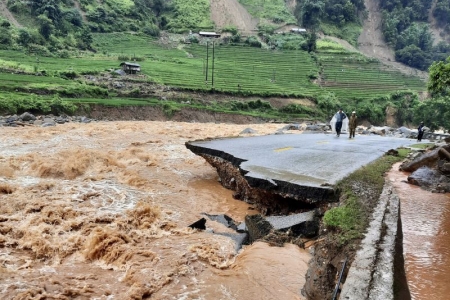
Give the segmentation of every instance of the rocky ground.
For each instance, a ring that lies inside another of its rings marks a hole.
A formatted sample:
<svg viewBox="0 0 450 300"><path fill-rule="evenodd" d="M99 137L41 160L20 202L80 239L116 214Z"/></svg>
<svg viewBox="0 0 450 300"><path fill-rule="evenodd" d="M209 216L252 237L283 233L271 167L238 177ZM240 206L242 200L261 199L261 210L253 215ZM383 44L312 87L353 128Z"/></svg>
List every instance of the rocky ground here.
<svg viewBox="0 0 450 300"><path fill-rule="evenodd" d="M438 143L431 149L427 151L411 153L410 158L400 166L400 170L412 173L408 177L408 182L412 184L417 185L425 189L435 193L450 193L450 146L448 143L450 139L446 139L445 141Z"/></svg>

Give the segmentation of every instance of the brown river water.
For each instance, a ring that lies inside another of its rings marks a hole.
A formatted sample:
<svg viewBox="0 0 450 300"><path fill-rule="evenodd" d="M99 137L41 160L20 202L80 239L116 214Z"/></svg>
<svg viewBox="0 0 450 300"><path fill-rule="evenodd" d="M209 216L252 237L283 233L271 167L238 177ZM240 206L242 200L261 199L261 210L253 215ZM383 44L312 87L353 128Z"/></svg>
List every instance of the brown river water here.
<svg viewBox="0 0 450 300"><path fill-rule="evenodd" d="M396 190L401 200L401 215L403 230L403 241L406 276L412 299L419 300L443 300L450 299L450 285L448 281L450 277L450 194L439 194L428 192L416 186L405 183L408 173L397 171L400 164L396 164L388 175Z"/></svg>
<svg viewBox="0 0 450 300"><path fill-rule="evenodd" d="M245 247L236 253L234 242L226 236L211 233L230 233L229 229L217 222L207 221L207 231L192 230L186 226L201 218L203 213L228 215L237 221L244 221L245 215L257 213L249 204L233 199L231 191L225 189L219 184L216 171L205 160L186 149L184 143L191 140L237 135L248 126L261 134L272 134L285 124L256 124L246 125L167 122L104 122L85 124L67 124L50 127L0 128L0 299L237 299L299 299L310 254L305 250L289 244L284 247L273 247L261 242Z"/></svg>

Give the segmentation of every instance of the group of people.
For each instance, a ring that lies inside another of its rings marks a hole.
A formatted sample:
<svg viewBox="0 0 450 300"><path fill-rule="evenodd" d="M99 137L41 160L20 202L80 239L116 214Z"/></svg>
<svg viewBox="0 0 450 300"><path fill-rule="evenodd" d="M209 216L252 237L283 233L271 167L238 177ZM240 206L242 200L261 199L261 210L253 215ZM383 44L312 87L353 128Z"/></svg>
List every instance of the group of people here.
<svg viewBox="0 0 450 300"><path fill-rule="evenodd" d="M349 138L353 138L355 137L357 118L356 113L354 110L348 120L347 117L345 113L343 111L341 107L339 110L334 116L330 123L332 128L336 133L339 138L340 135L342 130L343 124L345 129L348 125L349 131Z"/></svg>
<svg viewBox="0 0 450 300"><path fill-rule="evenodd" d="M355 133L357 124L357 118L356 113L354 110L348 120L347 117L345 113L343 111L341 107L338 112L335 114L330 123L334 133L335 131L338 138L339 137L341 133L344 124L344 128L349 128L349 138L355 138ZM418 136L417 140L420 142L422 140L424 133L424 122L422 121L419 126L418 129Z"/></svg>

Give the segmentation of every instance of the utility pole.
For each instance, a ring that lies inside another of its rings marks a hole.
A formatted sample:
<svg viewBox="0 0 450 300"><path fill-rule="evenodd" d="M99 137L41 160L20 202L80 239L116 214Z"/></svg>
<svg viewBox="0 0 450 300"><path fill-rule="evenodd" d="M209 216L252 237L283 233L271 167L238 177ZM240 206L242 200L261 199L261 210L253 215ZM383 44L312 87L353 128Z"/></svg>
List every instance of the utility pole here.
<svg viewBox="0 0 450 300"><path fill-rule="evenodd" d="M214 56L215 50L215 45L213 41L212 57L212 75L211 73L212 81L212 88L214 88L214 68L215 54Z"/></svg>
<svg viewBox="0 0 450 300"><path fill-rule="evenodd" d="M208 66L209 58L208 60L209 56L209 42L207 42L207 47L206 62L206 76L205 81L207 84L208 80Z"/></svg>
<svg viewBox="0 0 450 300"><path fill-rule="evenodd" d="M37 64L35 72L37 72L35 73L39 72L39 65L40 61L38 56L36 54L36 62Z"/></svg>

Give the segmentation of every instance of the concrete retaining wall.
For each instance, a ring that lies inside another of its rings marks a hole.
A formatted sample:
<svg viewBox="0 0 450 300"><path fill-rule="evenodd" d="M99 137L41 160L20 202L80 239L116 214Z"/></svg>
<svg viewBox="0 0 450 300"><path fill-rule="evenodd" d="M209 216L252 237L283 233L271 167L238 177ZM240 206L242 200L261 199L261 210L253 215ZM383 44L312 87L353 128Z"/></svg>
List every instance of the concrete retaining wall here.
<svg viewBox="0 0 450 300"><path fill-rule="evenodd" d="M389 300L395 298L394 289L399 290L399 281L402 285L407 282L400 277L404 277L404 266L399 264L403 264L403 257L402 238L400 212L400 202L390 183L386 182L378 205L375 209L367 232L361 244L361 248L357 253L349 271L341 292L339 299L361 300L362 299L378 299Z"/></svg>

